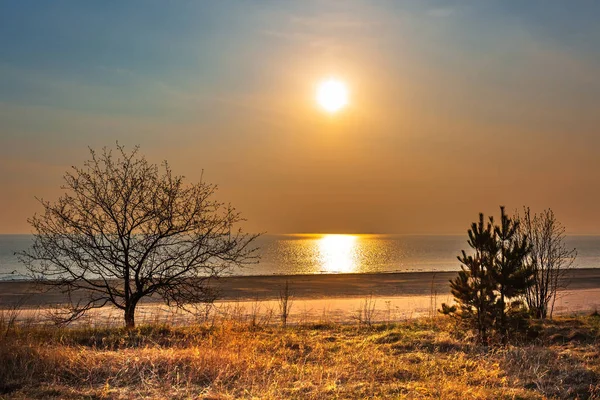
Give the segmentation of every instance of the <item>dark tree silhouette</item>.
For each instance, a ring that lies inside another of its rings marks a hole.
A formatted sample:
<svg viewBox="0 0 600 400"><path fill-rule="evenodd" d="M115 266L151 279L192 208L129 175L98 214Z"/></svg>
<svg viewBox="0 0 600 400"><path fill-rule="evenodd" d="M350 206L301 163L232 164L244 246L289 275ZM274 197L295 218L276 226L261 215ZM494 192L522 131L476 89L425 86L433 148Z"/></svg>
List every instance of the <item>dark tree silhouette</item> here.
<svg viewBox="0 0 600 400"><path fill-rule="evenodd" d="M510 322L507 310L511 300L524 295L533 282L533 269L525 262L531 248L527 237L518 234L519 222L507 216L504 207L501 207L501 225L495 225L492 216L486 224L483 214L479 214L479 222L472 225L468 232L469 238L468 243L474 253L468 256L464 250L458 258L462 265L461 270L456 278L450 281L451 291L459 307L442 304L441 312L457 317L477 332L478 339L485 343L489 340L491 331L500 334L503 341L507 340Z"/></svg>
<svg viewBox="0 0 600 400"><path fill-rule="evenodd" d="M117 144L116 154L105 147L100 155L90 149L91 159L81 167L72 167L72 171L65 174L64 194L55 203L39 200L45 211L29 220L34 230L34 242L32 248L18 255L37 281L57 288L68 296L71 301L64 316L65 321L76 319L91 309L111 304L123 311L126 327L135 326L135 310L141 299L148 296L160 297L168 304L182 307L190 303L212 301L215 295L208 285L210 280L237 267L257 261L256 249L251 247L256 235L245 234L234 228L242 219L234 209L213 199L216 186L202 182L195 184L184 184L184 177L173 175L166 161L161 165L150 164L138 151L138 147L129 152Z"/></svg>
<svg viewBox="0 0 600 400"><path fill-rule="evenodd" d="M544 319L552 314L558 290L568 287L568 272L573 267L577 254L576 249L568 249L565 243L565 228L556 218L554 212L550 209L545 210L540 214L532 214L529 208L525 206L523 216L517 216L520 222L519 235L528 237L532 245L532 249L529 257L530 263L534 271L534 281L526 293L526 300L533 317Z"/></svg>
<svg viewBox="0 0 600 400"><path fill-rule="evenodd" d="M527 235L519 235L519 221L506 215L505 208L501 206L501 218L500 225L494 227L494 239L489 253L496 254L491 270L493 279L497 286L498 295L496 328L505 342L508 337L507 300L524 296L533 283L534 275L534 270L527 262L527 257L531 250L531 246Z"/></svg>
<svg viewBox="0 0 600 400"><path fill-rule="evenodd" d="M443 313L457 316L464 322L476 330L478 338L484 343L488 341L488 334L494 320L494 305L496 301L495 285L490 271L492 255L490 251L494 237L494 230L491 222L485 223L484 215L479 213L479 223L473 223L468 232L468 244L473 251L473 255L467 255L464 249L458 259L462 265L458 275L455 279L450 281L451 291L460 308L459 312L456 306L441 305Z"/></svg>

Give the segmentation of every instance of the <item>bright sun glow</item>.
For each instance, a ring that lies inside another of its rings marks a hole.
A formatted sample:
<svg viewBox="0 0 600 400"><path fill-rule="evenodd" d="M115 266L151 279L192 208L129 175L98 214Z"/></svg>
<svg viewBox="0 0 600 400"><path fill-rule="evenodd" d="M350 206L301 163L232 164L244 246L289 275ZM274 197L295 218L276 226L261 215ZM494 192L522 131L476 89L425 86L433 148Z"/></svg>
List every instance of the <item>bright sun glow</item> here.
<svg viewBox="0 0 600 400"><path fill-rule="evenodd" d="M349 99L349 95L347 87L344 82L336 79L329 79L319 83L317 90L317 101L320 106L328 112L334 113L345 107L348 103Z"/></svg>
<svg viewBox="0 0 600 400"><path fill-rule="evenodd" d="M355 257L357 236L349 235L331 234L333 235L326 235L319 239L318 243L319 253L322 269L329 272L342 272L346 273L355 271L356 267Z"/></svg>

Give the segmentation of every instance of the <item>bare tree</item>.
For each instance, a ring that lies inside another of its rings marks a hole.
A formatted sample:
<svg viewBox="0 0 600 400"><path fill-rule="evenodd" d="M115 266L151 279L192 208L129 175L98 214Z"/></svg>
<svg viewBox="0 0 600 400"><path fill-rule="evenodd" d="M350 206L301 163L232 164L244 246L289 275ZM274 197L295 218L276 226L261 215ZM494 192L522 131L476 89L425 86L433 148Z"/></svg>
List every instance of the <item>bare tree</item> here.
<svg viewBox="0 0 600 400"><path fill-rule="evenodd" d="M74 167L64 175L63 195L54 203L40 199L44 212L28 220L34 231L34 246L18 255L38 282L57 288L70 299L65 319L70 321L80 317L91 309L111 304L123 311L126 327L135 326L135 310L141 299L148 296L159 297L169 305L183 307L187 304L212 301L215 295L208 284L210 280L235 268L257 261L256 248L251 247L256 235L245 234L234 228L242 219L235 209L213 199L217 186L202 182L195 184L185 184L182 176L173 175L166 161L160 165L149 163L138 151L138 147L129 152L117 144L116 152L105 147L100 155L90 149L91 158L80 167Z"/></svg>
<svg viewBox="0 0 600 400"><path fill-rule="evenodd" d="M283 327L286 327L290 314L293 303L292 296L293 296L291 290L289 286L289 283L286 279L285 286L279 291L279 299L278 303L280 312L280 316L281 322Z"/></svg>
<svg viewBox="0 0 600 400"><path fill-rule="evenodd" d="M543 319L552 315L558 291L567 287L568 283L567 274L574 264L577 254L576 249L568 249L565 243L565 228L556 218L554 212L550 209L545 210L540 214L532 214L529 207L524 207L524 216L518 216L520 223L520 236L527 236L532 245L532 250L529 257L532 266L535 272L534 284L528 290L525 297L529 307L535 317Z"/></svg>
<svg viewBox="0 0 600 400"><path fill-rule="evenodd" d="M363 300L360 310L357 310L357 319L359 324L364 325L371 327L374 322L374 318L376 313L375 306L376 308L376 299L374 299L372 293Z"/></svg>

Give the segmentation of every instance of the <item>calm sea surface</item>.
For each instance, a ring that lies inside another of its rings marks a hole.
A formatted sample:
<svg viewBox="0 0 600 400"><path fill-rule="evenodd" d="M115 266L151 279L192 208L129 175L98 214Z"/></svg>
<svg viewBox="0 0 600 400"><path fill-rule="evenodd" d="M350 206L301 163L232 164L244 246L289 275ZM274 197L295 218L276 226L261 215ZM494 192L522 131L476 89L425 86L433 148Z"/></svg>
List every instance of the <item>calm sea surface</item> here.
<svg viewBox="0 0 600 400"><path fill-rule="evenodd" d="M233 273L240 275L300 274L337 273L353 272L358 273L416 271L450 271L459 269L460 265L456 258L461 249L468 249L466 235L455 236L389 235L330 235L312 234L310 235L266 235L258 239L257 244L260 248L261 260L259 264L251 266ZM0 235L0 279L24 279L25 271L13 253L25 249L31 244L31 235ZM576 268L600 268L600 236L569 236L566 244L572 248L576 248L578 252Z"/></svg>

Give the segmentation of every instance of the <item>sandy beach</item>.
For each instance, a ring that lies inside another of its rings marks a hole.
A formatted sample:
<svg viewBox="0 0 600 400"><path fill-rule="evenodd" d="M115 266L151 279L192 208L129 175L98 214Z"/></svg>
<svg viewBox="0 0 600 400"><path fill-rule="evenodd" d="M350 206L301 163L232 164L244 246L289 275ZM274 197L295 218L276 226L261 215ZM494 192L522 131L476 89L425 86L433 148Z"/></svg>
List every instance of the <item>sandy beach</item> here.
<svg viewBox="0 0 600 400"><path fill-rule="evenodd" d="M363 298L371 295L375 297L422 296L438 295L445 296L450 294L449 281L456 276L456 272L408 272L402 273L346 274L280 275L262 276L229 276L213 281L212 285L219 291L219 301L235 301L272 300L277 298L281 290L287 281L295 299ZM0 307L7 307L20 302L25 306L39 306L64 302L65 296L54 290L42 292L30 281L0 281ZM600 289L600 269L575 269L569 272L568 292L590 289ZM145 300L152 302L159 299L151 299Z"/></svg>
<svg viewBox="0 0 600 400"><path fill-rule="evenodd" d="M408 319L414 317L434 314L443 302L452 302L448 281L455 276L456 272L409 272L403 273L369 274L347 274L248 276L236 276L224 277L212 283L221 295L213 308L213 313L235 315L239 318L256 313L264 319L268 317L276 320L278 305L277 297L287 281L293 298L292 322L312 322L319 321L342 322L354 320L367 301L373 309L373 318L380 321ZM563 314L589 312L600 308L600 269L577 269L570 272L568 289L560 292L555 307L555 314ZM49 305L64 302L66 297L56 291L40 292L32 282L22 281L0 282L0 308L9 308L19 305L26 317L40 317ZM149 298L140 305L137 312L139 321L157 321L176 322L189 319L190 315L180 313L161 304L157 298ZM120 311L108 306L90 315L96 323L107 324L114 320L120 321Z"/></svg>

